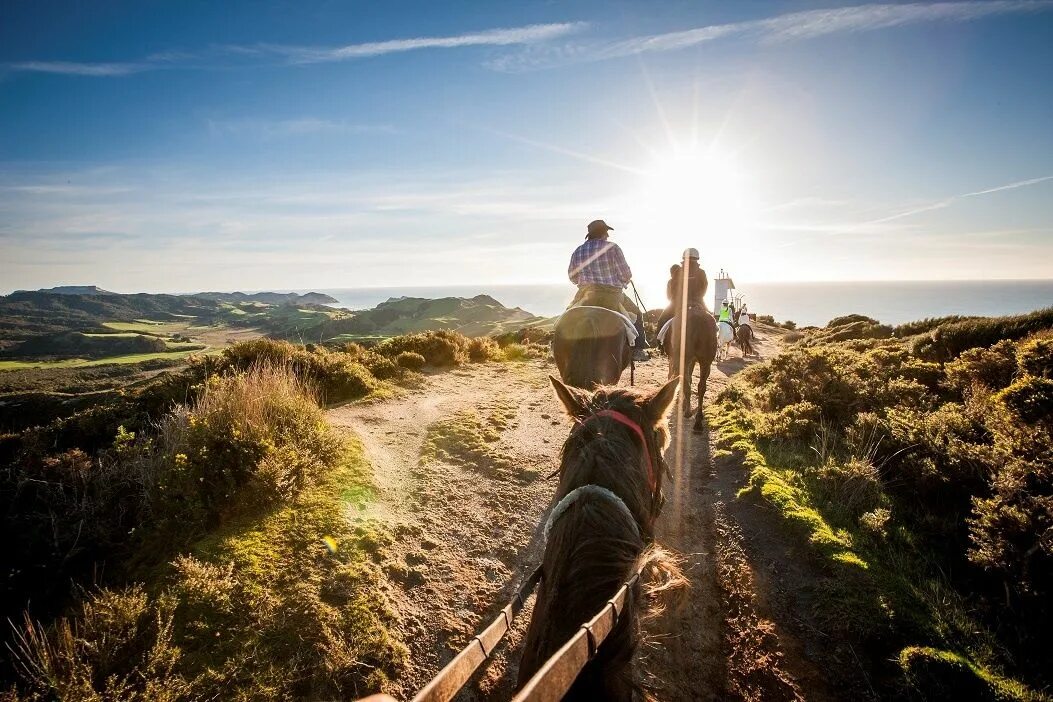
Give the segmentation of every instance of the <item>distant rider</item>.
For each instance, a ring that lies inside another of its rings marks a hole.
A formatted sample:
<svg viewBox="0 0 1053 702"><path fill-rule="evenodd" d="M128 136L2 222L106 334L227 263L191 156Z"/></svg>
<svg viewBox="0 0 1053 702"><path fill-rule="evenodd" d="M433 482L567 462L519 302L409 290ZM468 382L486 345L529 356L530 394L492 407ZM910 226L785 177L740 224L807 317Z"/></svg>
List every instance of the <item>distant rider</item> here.
<svg viewBox="0 0 1053 702"><path fill-rule="evenodd" d="M688 290L687 301L688 307L697 306L704 307L704 297L708 288L708 279L704 270L700 267L698 250L694 248L687 248L683 253L683 258L688 262L687 272ZM669 319L673 318L679 310L682 303L683 289L683 266L679 263L673 265L670 269L670 278L667 284L667 298L670 302L658 319L657 328L661 329Z"/></svg>
<svg viewBox="0 0 1053 702"><path fill-rule="evenodd" d="M722 301L722 306L718 316L718 323L722 322L727 324L734 329L734 325L732 321L732 309L729 305L728 301Z"/></svg>
<svg viewBox="0 0 1053 702"><path fill-rule="evenodd" d="M624 313L636 322L637 338L632 358L637 361L648 360L641 311L623 291L633 278L620 246L608 240L608 232L614 230L602 220L596 220L588 224L586 241L574 250L568 269L569 279L579 288L570 306L589 305L598 306Z"/></svg>

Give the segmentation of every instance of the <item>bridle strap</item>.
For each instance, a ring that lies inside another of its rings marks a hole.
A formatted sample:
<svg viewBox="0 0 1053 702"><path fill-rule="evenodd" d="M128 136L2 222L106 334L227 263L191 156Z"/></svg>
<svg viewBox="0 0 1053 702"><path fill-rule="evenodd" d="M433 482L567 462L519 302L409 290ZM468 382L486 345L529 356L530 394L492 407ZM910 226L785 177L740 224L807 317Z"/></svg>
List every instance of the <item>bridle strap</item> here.
<svg viewBox="0 0 1053 702"><path fill-rule="evenodd" d="M641 442L647 463L648 477L650 490L653 496L656 489L657 483L653 464L650 453L649 446L644 433L640 425L631 419L625 414L615 410L599 410L580 422L582 425L593 419L601 417L607 417L627 427L634 432Z"/></svg>

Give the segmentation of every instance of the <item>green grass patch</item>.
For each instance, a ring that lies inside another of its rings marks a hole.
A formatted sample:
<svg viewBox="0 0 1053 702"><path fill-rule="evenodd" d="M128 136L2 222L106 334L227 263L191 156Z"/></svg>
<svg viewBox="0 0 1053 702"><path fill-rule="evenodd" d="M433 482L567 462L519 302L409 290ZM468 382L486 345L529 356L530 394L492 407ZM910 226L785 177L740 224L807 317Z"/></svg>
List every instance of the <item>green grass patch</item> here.
<svg viewBox="0 0 1053 702"><path fill-rule="evenodd" d="M159 359L170 360L180 360L196 353L211 354L220 353L218 349L197 346L193 349L179 350L161 352L116 356L98 359L86 359L78 358L53 361L34 361L0 360L0 371L35 369L62 368L82 368L99 366L132 364Z"/></svg>
<svg viewBox="0 0 1053 702"><path fill-rule="evenodd" d="M537 478L539 474L536 469L518 466L497 447L503 429L507 427L511 416L504 408L499 408L485 418L473 410L459 412L450 417L431 424L428 428L421 454L421 464L426 466L430 462L439 461L470 468L486 475L512 479L522 482L529 482Z"/></svg>

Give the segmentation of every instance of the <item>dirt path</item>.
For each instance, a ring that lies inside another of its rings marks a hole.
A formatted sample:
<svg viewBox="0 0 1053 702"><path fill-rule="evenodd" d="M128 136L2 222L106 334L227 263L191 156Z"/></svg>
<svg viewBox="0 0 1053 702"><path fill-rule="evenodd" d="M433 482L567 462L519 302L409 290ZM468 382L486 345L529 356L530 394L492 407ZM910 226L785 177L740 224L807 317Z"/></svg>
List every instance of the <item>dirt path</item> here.
<svg viewBox="0 0 1053 702"><path fill-rule="evenodd" d="M349 428L360 438L377 475L378 498L366 512L349 516L355 520L382 519L396 535L382 565L396 586L391 593L400 616L401 635L411 648L411 662L392 693L406 699L428 681L506 602L541 554L538 526L549 506L556 482L545 477L558 466L558 452L569 428L546 378L555 368L544 360L521 363L486 364L427 377L421 387L398 398L367 405L351 405L329 411L332 423ZM755 553L771 559L770 526L761 512L740 507L733 497L743 478L741 467L729 460L713 462L709 435L681 431L674 419L674 442L667 457L675 476L659 526L659 542L682 553L691 591L659 618L644 624L649 640L640 657L645 686L659 700L743 700L830 699L797 633L781 624L789 616L770 599L774 562L761 564ZM525 610L487 668L459 699L504 700L511 696L519 645L531 612ZM714 365L706 398L709 402L746 363L736 358ZM637 367L637 386L656 389L665 379L666 364L660 357ZM761 334L760 353L767 357L778 348L772 336Z"/></svg>

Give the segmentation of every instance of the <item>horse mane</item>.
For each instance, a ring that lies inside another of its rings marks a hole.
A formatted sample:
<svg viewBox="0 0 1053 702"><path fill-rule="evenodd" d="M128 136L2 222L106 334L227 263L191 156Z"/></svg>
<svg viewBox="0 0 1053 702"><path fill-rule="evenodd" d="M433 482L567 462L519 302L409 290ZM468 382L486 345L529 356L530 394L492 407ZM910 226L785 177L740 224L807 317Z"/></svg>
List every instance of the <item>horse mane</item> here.
<svg viewBox="0 0 1053 702"><path fill-rule="evenodd" d="M646 592L662 590L685 582L674 559L665 550L648 545L655 509L647 472L641 461L642 449L636 436L610 417L594 417L574 428L561 450L559 498L582 486L592 485L609 490L624 502L626 510L598 490L584 491L551 523L543 561L543 578L524 648L518 679L521 686L585 622L594 616L636 570L643 568L650 585ZM624 612L596 655L582 671L564 699L595 699L628 700L642 696L642 691L635 680L631 664L641 639L639 620L642 600L650 600L639 583L627 596ZM647 447L658 469L657 458L669 442L665 418L648 417L644 407L648 397L639 391L602 386L593 394L584 397L584 411L590 415L605 409L623 413L643 428L646 437L655 432L657 441Z"/></svg>

